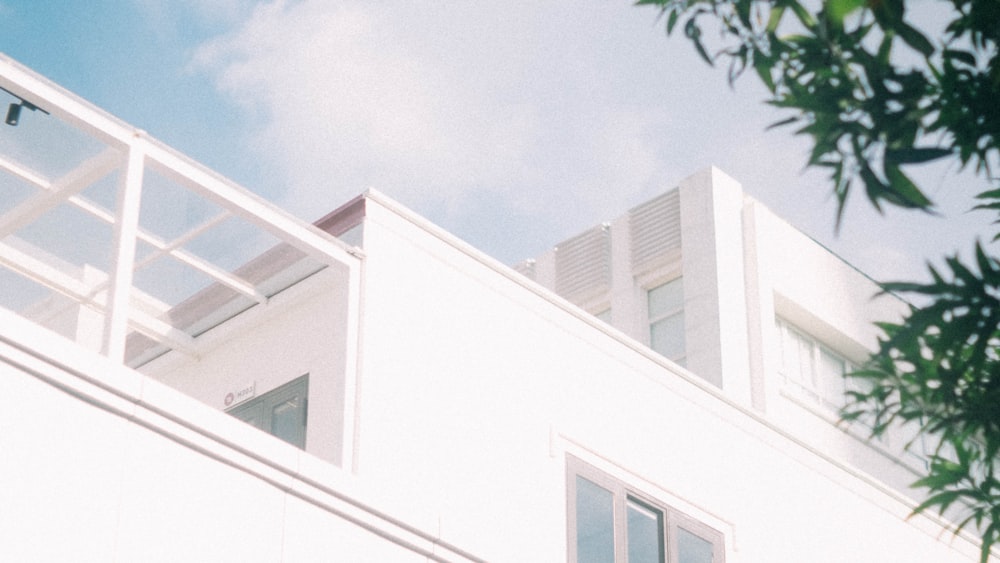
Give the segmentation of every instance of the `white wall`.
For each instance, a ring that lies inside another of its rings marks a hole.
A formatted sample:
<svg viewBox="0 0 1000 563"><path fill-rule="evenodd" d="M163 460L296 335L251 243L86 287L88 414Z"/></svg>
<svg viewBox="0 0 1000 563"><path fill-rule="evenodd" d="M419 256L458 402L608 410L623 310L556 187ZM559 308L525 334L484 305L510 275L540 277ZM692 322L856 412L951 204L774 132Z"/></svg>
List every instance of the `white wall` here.
<svg viewBox="0 0 1000 563"><path fill-rule="evenodd" d="M726 391L729 396L745 404L751 404L751 393L748 372L748 353L745 281L744 277L742 212L743 194L740 184L713 166L683 180L680 186L685 319L687 342L688 368Z"/></svg>
<svg viewBox="0 0 1000 563"><path fill-rule="evenodd" d="M801 400L784 387L780 371L780 342L775 326L775 316L784 319L836 352L859 365L877 348L878 331L875 321L899 321L907 306L894 296L882 294L876 283L756 202L747 200L743 219L747 227L747 247L755 259L748 262L748 291L753 294L747 303L759 303L758 310L749 310L751 347L760 352L754 357L754 380L766 396L766 416L776 424L811 444L860 468L906 496L922 500L921 491L910 488L922 469L917 458L904 454L906 440L898 429L890 431L885 441L868 443L867 429L860 425L838 426L839 415L831 409Z"/></svg>
<svg viewBox="0 0 1000 563"><path fill-rule="evenodd" d="M560 561L566 558L565 452L609 471L656 498L685 510L726 534L729 562L818 561L968 561L977 549L965 540L951 540L933 520L922 517L906 520L912 505L858 471L834 462L824 451L772 426L690 374L681 373L664 360L526 280L453 242L441 242L419 219L398 215L392 203L378 196L384 207L370 202L366 227L366 266L364 366L360 387L359 479L380 489L400 513L430 511L439 514L442 537L495 561Z"/></svg>
<svg viewBox="0 0 1000 563"><path fill-rule="evenodd" d="M576 308L427 225L380 196L373 196L366 219L362 357L353 424L357 424L356 474L342 471L137 373L113 365L0 310L0 388L13 406L0 411L0 482L18 484L0 490L0 533L17 539L0 543L2 559L307 561L315 559L409 561L433 551L446 560L468 560L458 549L490 561L562 561L566 559L566 455L574 456L724 533L728 562L819 561L969 561L978 549L965 539L952 539L932 517L907 518L913 504L793 432L787 431ZM317 364L331 360L324 337L303 337L318 327L337 300L324 293L308 295L242 333L177 374L240 374L279 345L304 347L285 361L315 354Z"/></svg>
<svg viewBox="0 0 1000 563"><path fill-rule="evenodd" d="M309 374L309 405L306 442L307 451L340 466L345 456L346 413L352 405L346 394L349 387L348 355L355 352L348 347L348 270L330 267L272 298L266 306L256 307L199 337L203 351L197 358L174 354L144 367L143 371L172 387L219 410L226 409L225 396L248 385L255 385L255 395L259 396L305 374Z"/></svg>
<svg viewBox="0 0 1000 563"><path fill-rule="evenodd" d="M0 419L0 561L164 561L262 562L363 561L416 562L435 554L448 561L470 561L468 556L436 540L433 521L418 522L422 529L394 519L367 501L370 496L353 477L322 461L135 372L113 364L5 311L0 311L0 390L7 402Z"/></svg>

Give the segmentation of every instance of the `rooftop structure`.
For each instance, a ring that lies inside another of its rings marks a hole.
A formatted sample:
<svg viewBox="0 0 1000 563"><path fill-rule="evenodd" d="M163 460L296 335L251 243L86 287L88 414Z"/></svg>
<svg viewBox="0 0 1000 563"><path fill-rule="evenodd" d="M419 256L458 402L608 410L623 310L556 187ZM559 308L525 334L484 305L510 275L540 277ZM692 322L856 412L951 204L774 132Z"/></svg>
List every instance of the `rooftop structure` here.
<svg viewBox="0 0 1000 563"><path fill-rule="evenodd" d="M917 502L907 488L925 461L903 433L869 444L862 431L835 425L844 368L863 359L874 344L873 320L894 318L904 306L889 296L873 302L874 283L744 195L737 182L714 168L694 175L661 196L514 269L498 263L378 192L364 193L309 226L1 56L0 100L28 109L0 135L0 389L10 401L0 412L0 483L0 524L3 559L54 561L668 561L672 563L808 561L971 561L979 552L975 538L950 535L950 522L930 515L908 517Z"/></svg>

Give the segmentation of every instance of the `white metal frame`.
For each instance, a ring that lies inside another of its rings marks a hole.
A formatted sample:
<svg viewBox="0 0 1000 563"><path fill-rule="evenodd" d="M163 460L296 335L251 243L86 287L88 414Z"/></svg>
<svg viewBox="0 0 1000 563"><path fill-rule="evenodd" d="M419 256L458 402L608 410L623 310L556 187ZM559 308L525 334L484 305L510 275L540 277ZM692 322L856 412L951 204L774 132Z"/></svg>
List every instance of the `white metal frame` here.
<svg viewBox="0 0 1000 563"><path fill-rule="evenodd" d="M0 87L47 111L46 119L57 119L106 144L107 148L54 181L4 155L0 155L0 173L9 174L39 192L0 216L0 264L86 307L105 312L102 353L117 362L124 361L126 338L132 329L168 347L196 355L196 338L156 317L164 308L133 289L135 271L167 255L256 303L265 305L269 299L254 283L185 250L182 246L230 217L238 217L308 255L322 265L348 267L352 302L359 294L361 252L287 213L151 138L142 131L112 117L0 54ZM22 251L7 238L56 207L68 203L113 227L111 262L107 279L88 285L41 257L33 257ZM221 207L223 211L168 242L138 227L144 173L149 167L189 191ZM116 209L110 211L80 195L83 190L116 171L119 175ZM136 261L136 247L139 240L155 248L152 254ZM358 307L351 304L349 327L357 324ZM348 336L357 339L356 329Z"/></svg>

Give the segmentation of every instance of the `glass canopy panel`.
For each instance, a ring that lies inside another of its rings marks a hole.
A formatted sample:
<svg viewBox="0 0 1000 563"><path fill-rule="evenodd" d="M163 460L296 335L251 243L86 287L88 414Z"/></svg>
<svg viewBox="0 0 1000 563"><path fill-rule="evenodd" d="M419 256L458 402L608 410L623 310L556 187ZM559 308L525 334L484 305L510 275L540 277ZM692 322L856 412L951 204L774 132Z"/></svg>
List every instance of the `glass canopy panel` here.
<svg viewBox="0 0 1000 563"><path fill-rule="evenodd" d="M120 183L120 173L116 171L89 185L76 197L71 198L70 202L76 206L88 212L99 216L105 219L114 217L116 211L118 190Z"/></svg>
<svg viewBox="0 0 1000 563"><path fill-rule="evenodd" d="M145 303L156 304L153 310L162 313L188 299L193 295L211 285L213 279L169 256L161 256L138 265L134 274L133 287L136 292L133 296L133 300L140 300Z"/></svg>
<svg viewBox="0 0 1000 563"><path fill-rule="evenodd" d="M36 187L10 172L4 170L0 170L0 214L6 213L38 191Z"/></svg>
<svg viewBox="0 0 1000 563"><path fill-rule="evenodd" d="M230 272L234 271L278 245L280 240L257 226L237 216L228 216L214 224L184 245L185 250Z"/></svg>
<svg viewBox="0 0 1000 563"><path fill-rule="evenodd" d="M163 174L155 167L146 166L144 171L139 228L146 233L169 243L183 237L213 217L224 213L221 208Z"/></svg>
<svg viewBox="0 0 1000 563"><path fill-rule="evenodd" d="M18 238L36 247L48 256L62 262L76 270L83 268L93 268L102 272L109 271L112 246L113 226L85 212L69 203L64 203L57 206L14 234Z"/></svg>

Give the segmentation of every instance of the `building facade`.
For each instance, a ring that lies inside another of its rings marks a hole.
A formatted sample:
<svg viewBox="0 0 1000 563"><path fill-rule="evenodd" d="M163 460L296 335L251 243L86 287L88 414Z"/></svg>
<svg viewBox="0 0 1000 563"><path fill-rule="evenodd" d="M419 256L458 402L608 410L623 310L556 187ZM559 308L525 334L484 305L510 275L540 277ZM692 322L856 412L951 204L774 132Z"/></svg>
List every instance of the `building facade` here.
<svg viewBox="0 0 1000 563"><path fill-rule="evenodd" d="M0 283L0 388L11 401L0 413L0 533L0 559L50 561L663 561L682 563L806 561L971 561L979 555L976 541L931 515L908 517L916 502L906 487L924 462L892 441L868 444L863 431L835 425L844 368L862 360L876 342L871 321L897 318L904 305L888 297L873 302L874 283L744 195L736 181L711 168L607 225L588 230L516 270L498 263L376 191L364 194L309 226L5 58L1 58L0 82L8 101L42 108L0 137Z"/></svg>

